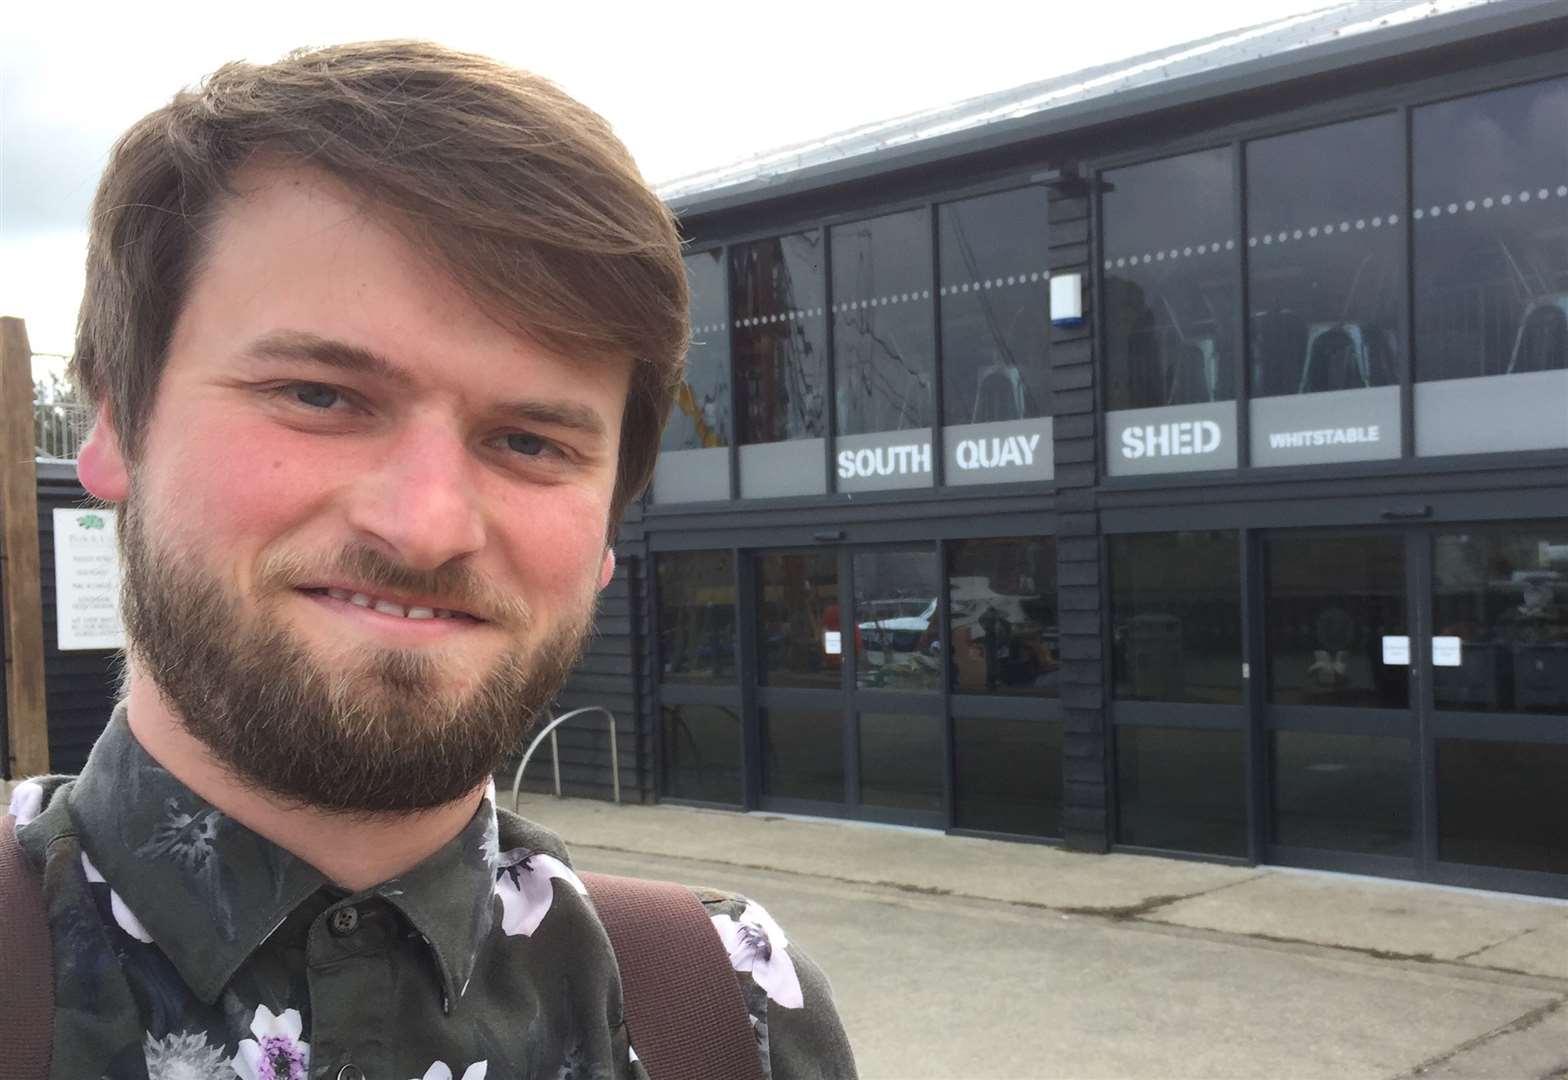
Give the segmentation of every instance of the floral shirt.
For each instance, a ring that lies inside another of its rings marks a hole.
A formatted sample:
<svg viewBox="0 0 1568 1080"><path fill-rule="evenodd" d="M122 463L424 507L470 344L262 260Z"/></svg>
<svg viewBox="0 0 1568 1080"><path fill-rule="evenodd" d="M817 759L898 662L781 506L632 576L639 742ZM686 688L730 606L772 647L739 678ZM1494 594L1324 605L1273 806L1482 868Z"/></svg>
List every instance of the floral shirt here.
<svg viewBox="0 0 1568 1080"><path fill-rule="evenodd" d="M608 940L557 837L495 807L493 791L458 837L403 876L354 894L333 886L314 868L221 814L160 767L134 740L121 710L117 712L79 777L26 781L12 796L18 837L29 860L42 871L57 975L52 1080L334 1080L647 1080L621 1017L619 978ZM738 974L766 1076L778 1080L854 1078L853 1061L824 977L762 909L742 897L698 892Z"/></svg>

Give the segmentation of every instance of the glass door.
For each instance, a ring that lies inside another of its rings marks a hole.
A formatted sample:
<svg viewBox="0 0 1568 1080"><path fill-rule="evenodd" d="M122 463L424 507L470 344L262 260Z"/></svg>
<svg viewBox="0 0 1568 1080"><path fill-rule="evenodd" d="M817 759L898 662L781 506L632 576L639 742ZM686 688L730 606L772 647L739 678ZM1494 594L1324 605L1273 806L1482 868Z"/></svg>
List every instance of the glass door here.
<svg viewBox="0 0 1568 1080"><path fill-rule="evenodd" d="M1267 785L1265 847L1268 861L1398 876L1416 876L1421 855L1418 726L1412 709L1421 649L1410 605L1413 537L1396 532L1300 533L1271 534L1263 540L1264 590L1263 753Z"/></svg>
<svg viewBox="0 0 1568 1080"><path fill-rule="evenodd" d="M940 609L941 581L936 545L757 553L755 557L758 619L757 720L761 758L761 806L770 809L939 827L947 824L946 749Z"/></svg>

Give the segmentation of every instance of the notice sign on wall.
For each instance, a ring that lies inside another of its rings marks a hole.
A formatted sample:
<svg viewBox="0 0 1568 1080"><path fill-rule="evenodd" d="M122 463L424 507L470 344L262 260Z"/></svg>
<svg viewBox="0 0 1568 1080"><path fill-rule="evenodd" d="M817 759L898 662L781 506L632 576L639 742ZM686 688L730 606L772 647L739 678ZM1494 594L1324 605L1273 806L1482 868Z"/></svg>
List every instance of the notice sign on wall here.
<svg viewBox="0 0 1568 1080"><path fill-rule="evenodd" d="M53 514L58 648L62 651L123 649L125 638L119 611L120 560L115 535L116 522L114 510L54 509Z"/></svg>

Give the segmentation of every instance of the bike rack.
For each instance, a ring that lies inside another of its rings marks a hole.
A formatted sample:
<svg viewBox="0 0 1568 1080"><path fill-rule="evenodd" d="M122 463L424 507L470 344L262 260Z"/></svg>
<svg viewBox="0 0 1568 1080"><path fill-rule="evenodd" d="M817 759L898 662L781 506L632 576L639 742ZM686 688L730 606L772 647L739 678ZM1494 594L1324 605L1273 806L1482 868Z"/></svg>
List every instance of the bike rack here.
<svg viewBox="0 0 1568 1080"><path fill-rule="evenodd" d="M515 773L512 791L514 814L519 808L522 778L527 765L541 742L548 736L551 745L555 797L561 797L561 783L557 740L554 729L566 721L583 714L596 712L604 715L608 722L612 762L613 796L615 804L621 803L621 792L617 738L614 715L607 708L599 706L588 706L572 710L552 719L540 730L529 744Z"/></svg>

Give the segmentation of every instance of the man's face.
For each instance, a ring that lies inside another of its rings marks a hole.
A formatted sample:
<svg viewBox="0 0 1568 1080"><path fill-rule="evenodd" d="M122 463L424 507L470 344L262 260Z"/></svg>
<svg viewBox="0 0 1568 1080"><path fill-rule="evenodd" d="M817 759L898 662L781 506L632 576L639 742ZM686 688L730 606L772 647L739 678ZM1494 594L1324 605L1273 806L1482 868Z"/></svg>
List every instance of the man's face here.
<svg viewBox="0 0 1568 1080"><path fill-rule="evenodd" d="M451 801L480 782L520 740L535 710L551 699L586 638L601 570L630 362L560 357L501 328L378 216L332 181L306 169L273 167L241 173L238 196L216 224L178 320L145 439L125 482L128 615L135 659L194 734L242 777L290 799L351 811L407 810Z"/></svg>

